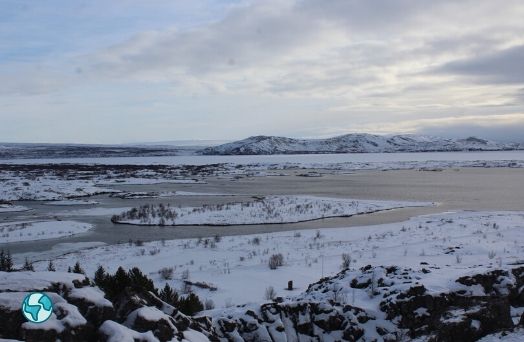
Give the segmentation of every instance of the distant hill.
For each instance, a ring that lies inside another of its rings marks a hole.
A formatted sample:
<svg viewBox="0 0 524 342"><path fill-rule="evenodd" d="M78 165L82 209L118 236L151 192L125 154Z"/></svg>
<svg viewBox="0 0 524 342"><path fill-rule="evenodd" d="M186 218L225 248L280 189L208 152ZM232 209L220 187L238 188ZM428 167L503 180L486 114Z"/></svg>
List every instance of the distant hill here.
<svg viewBox="0 0 524 342"><path fill-rule="evenodd" d="M406 134L402 135L349 134L325 139L297 139L273 136L254 136L246 139L203 149L201 153L207 155L255 155L288 154L337 153L408 152L462 151L492 151L524 149L524 145L517 143L501 143L473 137L462 139L456 139L419 135Z"/></svg>

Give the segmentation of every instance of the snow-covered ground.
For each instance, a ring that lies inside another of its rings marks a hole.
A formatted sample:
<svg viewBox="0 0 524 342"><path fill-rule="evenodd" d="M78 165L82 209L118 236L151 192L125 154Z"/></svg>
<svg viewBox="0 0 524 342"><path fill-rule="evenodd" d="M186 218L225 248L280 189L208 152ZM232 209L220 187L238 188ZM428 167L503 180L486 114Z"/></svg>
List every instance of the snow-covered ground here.
<svg viewBox="0 0 524 342"><path fill-rule="evenodd" d="M196 179L176 179L154 178L117 178L119 179L103 180L96 181L96 185L146 185L167 183L174 184L204 184L206 183Z"/></svg>
<svg viewBox="0 0 524 342"><path fill-rule="evenodd" d="M90 200L60 200L58 201L53 201L44 203L47 205L64 206L89 205L94 205L99 204L99 202Z"/></svg>
<svg viewBox="0 0 524 342"><path fill-rule="evenodd" d="M112 218L114 222L142 225L234 225L301 222L323 218L349 216L399 208L429 206L433 203L416 202L386 201L329 198L309 196L268 196L251 202L239 202L216 205L208 205L200 207L173 207L169 205L147 205L132 209Z"/></svg>
<svg viewBox="0 0 524 342"><path fill-rule="evenodd" d="M0 223L0 243L4 243L39 240L56 238L83 233L93 228L91 224L73 221L27 221L21 222Z"/></svg>
<svg viewBox="0 0 524 342"><path fill-rule="evenodd" d="M33 180L29 179L5 172L1 173L3 180L0 189L0 200L8 201L15 200L63 200L69 198L90 196L96 194L118 192L117 190L109 189L98 187L91 181L87 180L66 180L53 177L47 177L43 176Z"/></svg>
<svg viewBox="0 0 524 342"><path fill-rule="evenodd" d="M19 212L26 211L30 210L30 209L24 206L8 204L0 204L0 213L11 212Z"/></svg>
<svg viewBox="0 0 524 342"><path fill-rule="evenodd" d="M515 329L515 331L511 332L498 333L486 336L478 341L479 342L497 342L501 341L506 342L520 342L524 341L524 328L519 328L521 329Z"/></svg>
<svg viewBox="0 0 524 342"><path fill-rule="evenodd" d="M79 260L90 276L100 264L113 273L120 264L126 268L137 266L149 274L159 288L166 282L182 291L185 275L192 282L206 284L217 290L203 289L196 285L191 287L202 298L212 299L218 308L249 302L263 302L266 288L272 286L279 296L297 295L303 292L309 285L323 276L334 275L341 269L343 253L350 259L349 266L355 269L369 264L410 268L414 270L414 275L432 292L446 291L457 286L453 281L462 275L477 273L496 268L505 268L511 263L524 262L524 246L519 242L524 240L524 212L472 212L464 211L422 216L413 218L405 222L372 226L301 231L202 239L147 242L142 245L128 244L105 246L79 251L54 260L58 270L65 270ZM348 296L360 307L375 309L376 302L370 300L368 294L357 292ZM268 260L275 254L282 254L283 266L273 270L268 267ZM162 268L173 269L172 279L165 279L159 272ZM43 261L35 264L36 269L46 269L47 262ZM293 291L285 290L288 280L293 280ZM430 273L425 273L422 269L431 269Z"/></svg>

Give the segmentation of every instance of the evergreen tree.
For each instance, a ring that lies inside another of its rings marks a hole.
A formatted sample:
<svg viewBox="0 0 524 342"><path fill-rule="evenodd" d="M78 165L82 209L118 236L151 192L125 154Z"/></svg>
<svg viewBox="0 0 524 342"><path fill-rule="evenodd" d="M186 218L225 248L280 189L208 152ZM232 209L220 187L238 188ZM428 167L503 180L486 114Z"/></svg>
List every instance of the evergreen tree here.
<svg viewBox="0 0 524 342"><path fill-rule="evenodd" d="M204 306L197 295L193 293L191 293L187 297L179 299L179 305L178 307L181 312L187 315L193 315L203 310Z"/></svg>
<svg viewBox="0 0 524 342"><path fill-rule="evenodd" d="M4 249L0 250L0 271L5 271L5 265L6 263L4 250L2 250Z"/></svg>
<svg viewBox="0 0 524 342"><path fill-rule="evenodd" d="M68 268L67 272L70 273L72 273L72 271L71 267L68 267Z"/></svg>
<svg viewBox="0 0 524 342"><path fill-rule="evenodd" d="M53 262L51 261L53 260L49 260L48 266L47 269L48 271L55 272L56 270L56 269Z"/></svg>
<svg viewBox="0 0 524 342"><path fill-rule="evenodd" d="M12 272L13 270L13 263L11 255L9 250L8 249L6 256L5 254L4 263L4 271L8 272Z"/></svg>
<svg viewBox="0 0 524 342"><path fill-rule="evenodd" d="M105 269L100 265L96 271L94 277L94 283L98 286L102 288L107 276L106 273Z"/></svg>
<svg viewBox="0 0 524 342"><path fill-rule="evenodd" d="M81 267L78 261L77 261L74 266L72 272L75 273L81 274L85 274L85 272Z"/></svg>
<svg viewBox="0 0 524 342"><path fill-rule="evenodd" d="M22 270L27 271L34 271L34 266L33 268L32 262L31 264L26 256L25 260Z"/></svg>
<svg viewBox="0 0 524 342"><path fill-rule="evenodd" d="M159 295L160 299L161 299L165 302L176 307L178 306L179 302L179 297L176 291L175 291L171 288L167 282L166 283L164 287L160 292Z"/></svg>
<svg viewBox="0 0 524 342"><path fill-rule="evenodd" d="M138 290L141 290L150 291L156 294L157 294L157 291L152 280L151 280L146 276L136 267L135 267L130 270L129 270L128 274L130 282L130 285L134 288Z"/></svg>

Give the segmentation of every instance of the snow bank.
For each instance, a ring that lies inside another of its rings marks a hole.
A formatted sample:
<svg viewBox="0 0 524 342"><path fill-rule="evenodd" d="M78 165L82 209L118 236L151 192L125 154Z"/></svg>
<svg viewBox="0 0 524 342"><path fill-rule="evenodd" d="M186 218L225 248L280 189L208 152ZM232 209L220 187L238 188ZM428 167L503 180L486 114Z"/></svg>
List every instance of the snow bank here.
<svg viewBox="0 0 524 342"><path fill-rule="evenodd" d="M399 208L429 206L433 203L421 202L379 201L347 199L327 198L308 196L269 196L252 202L240 203L240 202L221 205L212 205L200 207L172 207L168 205L152 206L148 205L133 209L113 217L113 222L143 225L235 225L301 222L325 218L349 216Z"/></svg>
<svg viewBox="0 0 524 342"><path fill-rule="evenodd" d="M73 221L25 221L21 222L0 223L0 243L6 243L26 241L31 241L58 238L66 236L70 236L86 232L94 227L91 224Z"/></svg>

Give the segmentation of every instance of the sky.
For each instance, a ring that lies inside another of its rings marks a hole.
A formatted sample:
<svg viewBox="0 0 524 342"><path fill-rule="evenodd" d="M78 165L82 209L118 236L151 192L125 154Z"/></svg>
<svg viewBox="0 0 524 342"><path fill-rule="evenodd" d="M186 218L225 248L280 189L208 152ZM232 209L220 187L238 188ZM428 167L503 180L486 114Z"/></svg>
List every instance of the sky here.
<svg viewBox="0 0 524 342"><path fill-rule="evenodd" d="M382 134L409 133L456 137L476 136L501 141L524 141L524 2L517 0L491 1L421 0L138 0L0 0L0 142L98 143L123 143L186 140L233 140L259 134L295 137L326 137L355 132Z"/></svg>

